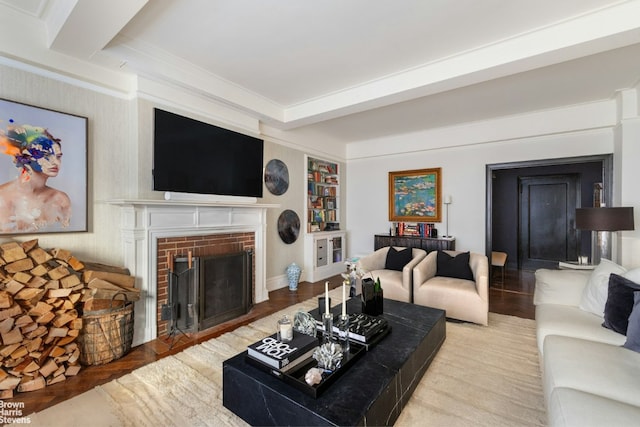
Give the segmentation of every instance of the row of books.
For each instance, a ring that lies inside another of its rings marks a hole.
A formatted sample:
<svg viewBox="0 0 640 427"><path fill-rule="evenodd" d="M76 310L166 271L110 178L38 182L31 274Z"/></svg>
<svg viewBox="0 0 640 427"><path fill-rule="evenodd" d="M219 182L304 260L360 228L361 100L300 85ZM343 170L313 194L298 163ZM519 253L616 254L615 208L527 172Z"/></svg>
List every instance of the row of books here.
<svg viewBox="0 0 640 427"><path fill-rule="evenodd" d="M323 208L332 209L336 209L336 201L334 197L309 196L308 206L315 209L325 209ZM324 205L326 201L326 206Z"/></svg>
<svg viewBox="0 0 640 427"><path fill-rule="evenodd" d="M400 236L432 237L437 237L437 230L434 223L416 223L394 222L391 230L395 235Z"/></svg>
<svg viewBox="0 0 640 427"><path fill-rule="evenodd" d="M335 197L337 194L337 187L330 187L320 184L309 182L308 185L308 195L313 196L331 196Z"/></svg>
<svg viewBox="0 0 640 427"><path fill-rule="evenodd" d="M325 162L318 162L310 160L309 163L309 167L308 167L311 172L315 172L315 171L326 174L338 174L338 165L336 164Z"/></svg>
<svg viewBox="0 0 640 427"><path fill-rule="evenodd" d="M338 175L330 174L323 174L317 171L308 171L308 180L317 183L321 183L338 185L339 181Z"/></svg>
<svg viewBox="0 0 640 427"><path fill-rule="evenodd" d="M308 217L311 222L336 222L337 218L336 211L334 210L308 210Z"/></svg>

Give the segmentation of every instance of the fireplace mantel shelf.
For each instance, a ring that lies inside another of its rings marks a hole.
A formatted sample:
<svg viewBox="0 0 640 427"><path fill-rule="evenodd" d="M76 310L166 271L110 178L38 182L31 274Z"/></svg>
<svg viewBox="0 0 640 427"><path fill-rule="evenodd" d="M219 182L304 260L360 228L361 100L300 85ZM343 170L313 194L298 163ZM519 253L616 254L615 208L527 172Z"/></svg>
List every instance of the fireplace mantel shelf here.
<svg viewBox="0 0 640 427"><path fill-rule="evenodd" d="M110 199L102 202L104 203L121 206L163 206L167 207L176 206L190 206L213 207L253 208L279 208L281 204L269 204L247 203L236 203L225 201L215 201L187 200L173 200L151 199Z"/></svg>

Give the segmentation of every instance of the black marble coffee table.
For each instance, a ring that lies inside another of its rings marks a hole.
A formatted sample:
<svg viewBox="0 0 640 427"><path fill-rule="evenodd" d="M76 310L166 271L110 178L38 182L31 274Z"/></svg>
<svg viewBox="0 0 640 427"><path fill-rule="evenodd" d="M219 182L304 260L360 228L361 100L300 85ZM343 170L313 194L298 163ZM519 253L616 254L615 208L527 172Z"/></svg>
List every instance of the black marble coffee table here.
<svg viewBox="0 0 640 427"><path fill-rule="evenodd" d="M400 414L446 337L445 313L441 310L385 299L383 315L392 327L391 333L364 355L319 397L314 398L298 390L281 380L245 362L246 350L223 363L223 405L251 425L303 425L307 426L324 425L392 425ZM360 311L360 300L353 298L347 304L349 313Z"/></svg>

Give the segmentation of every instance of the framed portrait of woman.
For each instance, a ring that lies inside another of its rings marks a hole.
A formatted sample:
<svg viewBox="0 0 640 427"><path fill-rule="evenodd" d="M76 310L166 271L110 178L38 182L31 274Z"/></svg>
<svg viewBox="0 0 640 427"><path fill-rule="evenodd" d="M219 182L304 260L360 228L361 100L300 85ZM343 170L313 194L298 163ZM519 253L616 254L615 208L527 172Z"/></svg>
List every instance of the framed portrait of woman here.
<svg viewBox="0 0 640 427"><path fill-rule="evenodd" d="M87 232L87 118L7 100L0 98L0 235L30 234L58 232Z"/></svg>

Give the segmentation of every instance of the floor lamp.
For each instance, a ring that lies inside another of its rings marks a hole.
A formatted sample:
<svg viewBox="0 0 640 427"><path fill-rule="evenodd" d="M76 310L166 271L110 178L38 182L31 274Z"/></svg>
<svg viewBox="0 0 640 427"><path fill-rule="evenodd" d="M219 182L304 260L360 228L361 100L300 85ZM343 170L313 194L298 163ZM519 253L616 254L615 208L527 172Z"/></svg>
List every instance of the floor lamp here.
<svg viewBox="0 0 640 427"><path fill-rule="evenodd" d="M611 251L610 232L614 232L626 230L634 230L634 220L633 207L595 207L591 208L580 208L576 209L576 229L596 231L596 245L592 249L592 264L596 265L600 263L600 259L605 258L611 260Z"/></svg>
<svg viewBox="0 0 640 427"><path fill-rule="evenodd" d="M446 208L446 235L442 237L448 238L452 237L449 234L448 228L449 224L449 206L452 202L452 199L450 195L448 195L444 197L443 203L445 204Z"/></svg>

